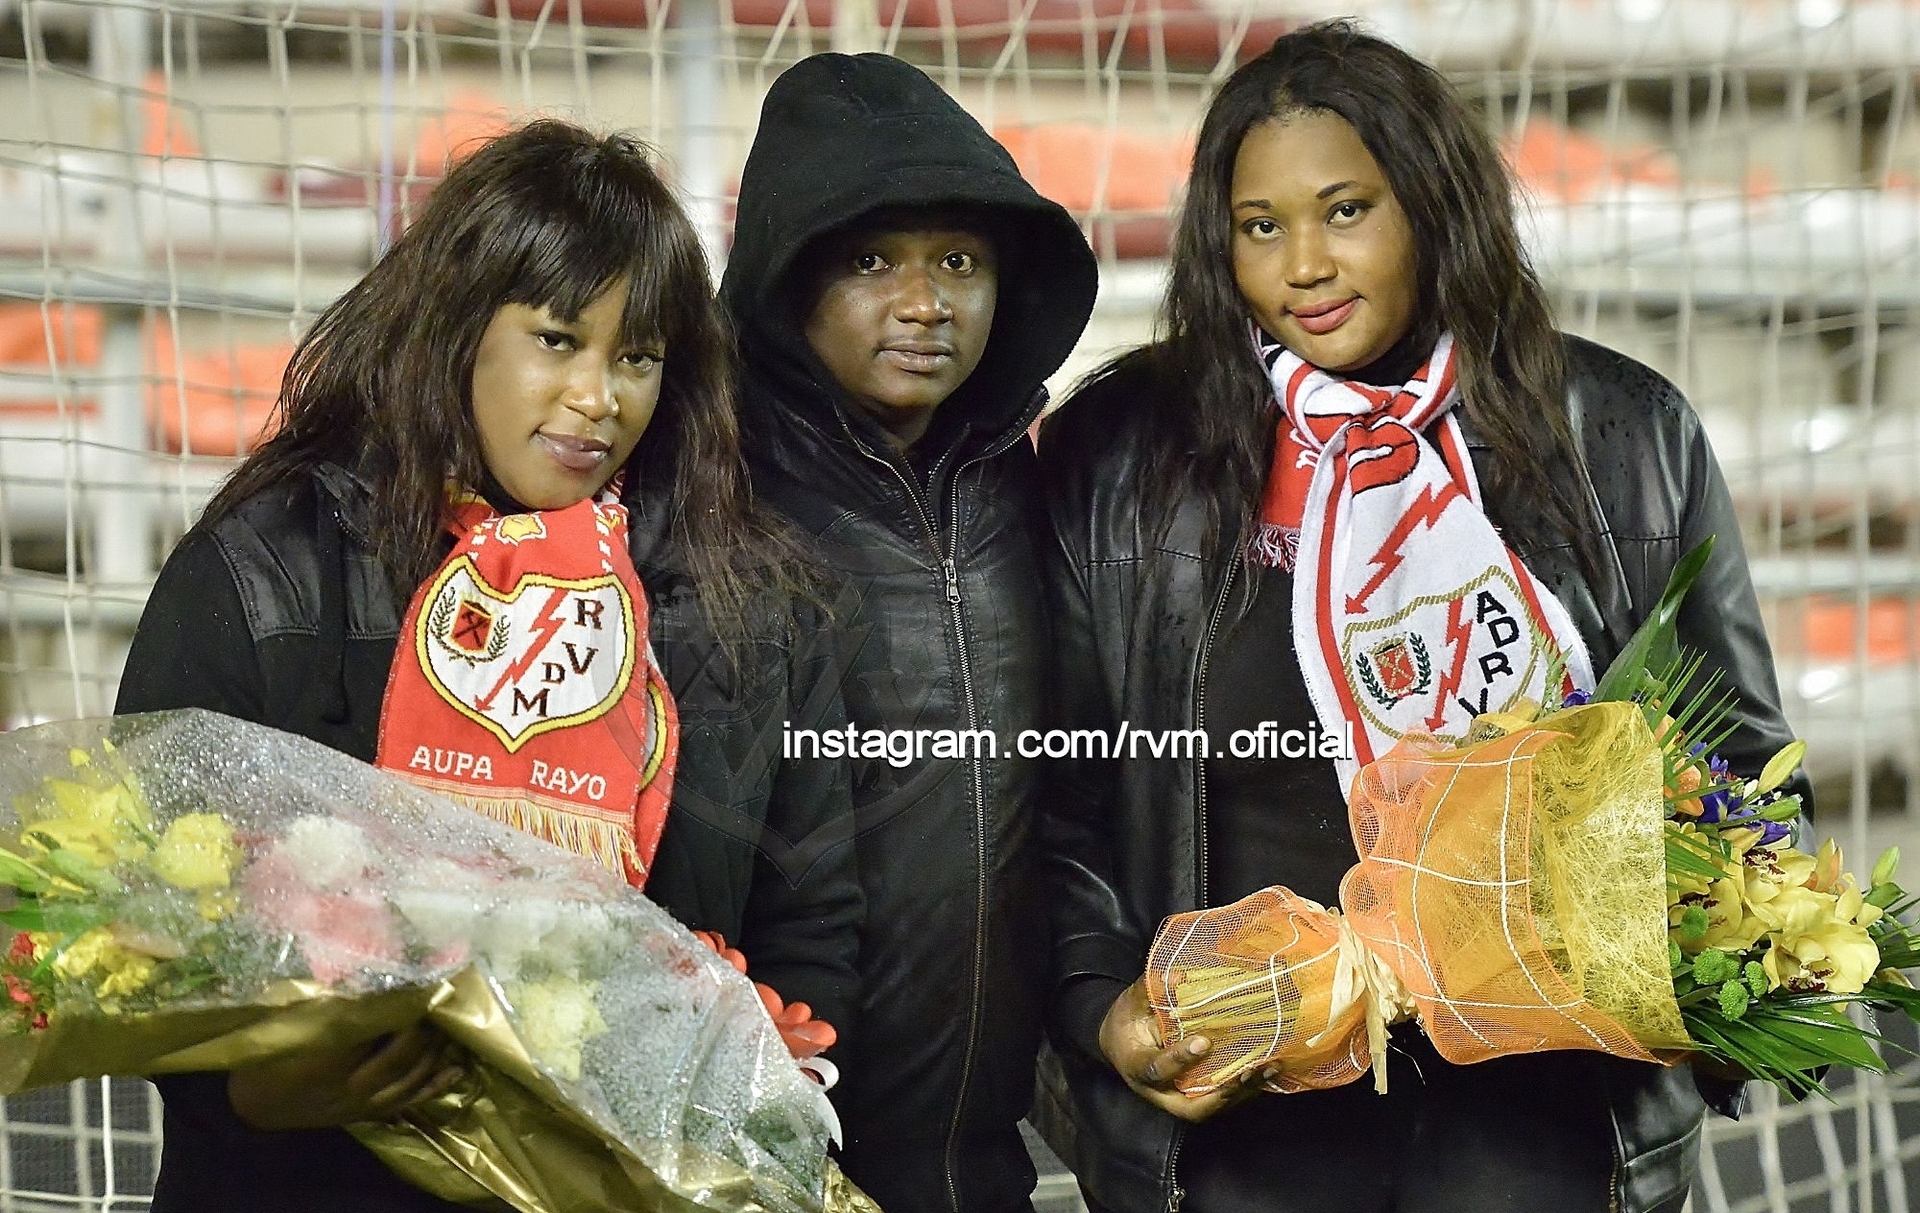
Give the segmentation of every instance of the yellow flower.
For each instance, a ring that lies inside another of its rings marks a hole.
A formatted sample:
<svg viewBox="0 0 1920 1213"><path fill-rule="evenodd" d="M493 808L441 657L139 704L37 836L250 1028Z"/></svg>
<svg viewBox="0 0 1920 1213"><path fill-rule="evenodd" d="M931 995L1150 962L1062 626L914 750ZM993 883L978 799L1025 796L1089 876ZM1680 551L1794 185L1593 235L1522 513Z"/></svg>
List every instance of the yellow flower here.
<svg viewBox="0 0 1920 1213"><path fill-rule="evenodd" d="M215 814L197 813L180 816L169 825L151 859L151 867L161 878L179 888L195 890L226 888L230 884L232 872L240 857L230 826Z"/></svg>
<svg viewBox="0 0 1920 1213"><path fill-rule="evenodd" d="M27 845L45 851L51 848L30 836L35 833L47 835L56 847L69 850L96 867L107 868L118 862L140 859L146 853L151 813L139 791L78 751L73 752L74 779L46 779L42 785L42 794L16 797L14 803Z"/></svg>
<svg viewBox="0 0 1920 1213"><path fill-rule="evenodd" d="M229 888L216 889L204 888L196 891L196 909L200 916L207 921L218 921L231 916L239 908L239 898L237 892Z"/></svg>
<svg viewBox="0 0 1920 1213"><path fill-rule="evenodd" d="M1742 895L1750 911L1757 915L1778 900L1796 893L1810 892L1805 886L1814 869L1814 858L1789 847L1755 847L1745 851L1742 857ZM1790 911L1782 907L1765 916L1771 932Z"/></svg>
<svg viewBox="0 0 1920 1213"><path fill-rule="evenodd" d="M121 956L125 958L115 963L108 974L98 985L97 994L101 999L115 998L138 992L149 983L157 967L157 961L153 957L122 951Z"/></svg>
<svg viewBox="0 0 1920 1213"><path fill-rule="evenodd" d="M116 861L119 840L112 824L77 818L53 818L32 824L24 841L29 849L42 855L51 850L44 839L52 839L53 846L73 852L90 863L102 868L112 865Z"/></svg>
<svg viewBox="0 0 1920 1213"><path fill-rule="evenodd" d="M1836 840L1830 838L1822 844L1814 861L1813 868L1807 880L1807 886L1818 892L1835 893L1843 879L1851 884L1851 877L1844 873L1842 854Z"/></svg>
<svg viewBox="0 0 1920 1213"><path fill-rule="evenodd" d="M1691 955L1709 947L1736 953L1743 952L1752 947L1767 931L1766 924L1752 915L1742 896L1742 884L1737 878L1727 877L1713 882L1698 905L1708 914L1708 927L1704 934L1690 940L1680 939L1682 950ZM1683 907L1676 907L1672 921L1677 925L1677 914L1685 912Z"/></svg>
<svg viewBox="0 0 1920 1213"><path fill-rule="evenodd" d="M109 954L121 950L106 927L97 927L87 932L69 944L53 962L53 970L61 976L71 979L78 979L105 965Z"/></svg>
<svg viewBox="0 0 1920 1213"><path fill-rule="evenodd" d="M1849 875L1843 882L1837 895L1836 913L1841 919L1863 927L1869 927L1883 916L1884 912L1881 908L1865 902L1864 897Z"/></svg>
<svg viewBox="0 0 1920 1213"><path fill-rule="evenodd" d="M1879 967L1879 952L1865 928L1841 916L1838 897L1801 886L1786 890L1766 904L1753 907L1755 915L1767 923L1772 946L1762 959L1771 987L1815 988L1834 993L1858 993Z"/></svg>
<svg viewBox="0 0 1920 1213"><path fill-rule="evenodd" d="M45 814L23 814L23 819L62 817L95 823L123 835L130 844L137 844L137 832L151 826L151 811L137 791L123 782L116 781L105 784L50 779L45 783L57 812Z"/></svg>
<svg viewBox="0 0 1920 1213"><path fill-rule="evenodd" d="M88 931L70 943L53 962L53 970L64 978L75 981L90 978L96 982L96 994L103 1002L103 1009L111 1011L110 1001L138 991L150 982L157 968L155 957L131 951L119 944L108 927L99 927ZM41 944L36 937L36 951Z"/></svg>

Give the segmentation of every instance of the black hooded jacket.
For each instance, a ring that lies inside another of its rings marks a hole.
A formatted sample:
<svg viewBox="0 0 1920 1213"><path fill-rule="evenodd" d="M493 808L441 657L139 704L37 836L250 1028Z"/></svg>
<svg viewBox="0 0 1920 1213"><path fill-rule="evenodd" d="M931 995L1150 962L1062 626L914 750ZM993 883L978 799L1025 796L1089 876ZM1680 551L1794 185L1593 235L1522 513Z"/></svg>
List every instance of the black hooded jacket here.
<svg viewBox="0 0 1920 1213"><path fill-rule="evenodd" d="M857 1034L837 1097L847 1133L846 1171L892 1213L1024 1208L1034 1177L1016 1126L1030 1104L1033 1060L1041 1028L1046 945L1027 847L1040 763L1009 754L1020 731L1042 727L1047 632L1036 567L1036 459L1025 434L1045 400L1043 381L1070 353L1091 312L1098 276L1091 251L1067 212L1033 192L1004 150L923 72L888 56L823 54L801 62L772 85L742 178L736 240L721 291L739 334L744 366L743 427L756 496L808 532L855 602L837 617L848 719L860 730L990 730L998 760L916 756L859 760L854 771L858 861L868 906L860 953L862 992ZM809 244L880 209L908 206L977 215L995 242L1000 272L994 325L981 364L941 407L910 458L898 453L876 422L854 407L807 345L802 326L810 302L799 274Z"/></svg>

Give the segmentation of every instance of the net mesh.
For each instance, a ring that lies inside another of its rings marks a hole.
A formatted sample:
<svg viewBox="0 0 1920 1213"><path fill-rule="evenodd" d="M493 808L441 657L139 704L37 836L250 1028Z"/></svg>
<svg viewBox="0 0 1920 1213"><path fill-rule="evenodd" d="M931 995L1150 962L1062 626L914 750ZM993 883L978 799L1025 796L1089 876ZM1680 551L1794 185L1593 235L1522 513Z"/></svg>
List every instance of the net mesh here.
<svg viewBox="0 0 1920 1213"><path fill-rule="evenodd" d="M1184 162L1206 96L1233 64L1299 20L1349 12L1437 63L1482 111L1521 171L1530 243L1565 326L1646 361L1688 392L1728 473L1794 727L1809 740L1823 824L1859 856L1920 832L1920 538L1913 502L1920 471L1920 146L1912 84L1920 59L1920 5L1908 0L585 0L0 0L0 721L11 724L105 711L152 572L233 461L258 435L287 349L417 208L452 151L505 116L545 110L636 131L659 146L716 255L725 252L730 193L767 83L799 55L829 49L893 51L921 65L1003 138L1042 189L1074 208L1102 257L1102 293L1092 327L1055 387L1150 334ZM1760 1106L1741 1123L1712 1122L1698 1210L1908 1209L1907 1169L1920 1154L1917 1074L1897 1063L1892 1076L1848 1082L1835 1105ZM154 1105L141 1084L115 1083L12 1100L0 1125L0 1210L129 1206L150 1190ZM1062 1180L1041 1201L1072 1200Z"/></svg>

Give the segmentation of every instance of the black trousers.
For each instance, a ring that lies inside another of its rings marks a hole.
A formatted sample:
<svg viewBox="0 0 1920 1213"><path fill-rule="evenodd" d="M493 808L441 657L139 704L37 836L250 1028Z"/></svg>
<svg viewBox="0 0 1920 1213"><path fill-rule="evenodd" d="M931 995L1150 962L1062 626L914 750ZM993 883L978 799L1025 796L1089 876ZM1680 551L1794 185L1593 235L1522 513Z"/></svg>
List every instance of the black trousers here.
<svg viewBox="0 0 1920 1213"><path fill-rule="evenodd" d="M1597 1055L1572 1052L1505 1058L1461 1067L1443 1062L1418 1032L1399 1031L1390 1053L1388 1094L1376 1095L1370 1078L1330 1091L1256 1097L1187 1132L1175 1170L1185 1194L1180 1213L1610 1213L1615 1181L1614 1130L1597 1073Z"/></svg>

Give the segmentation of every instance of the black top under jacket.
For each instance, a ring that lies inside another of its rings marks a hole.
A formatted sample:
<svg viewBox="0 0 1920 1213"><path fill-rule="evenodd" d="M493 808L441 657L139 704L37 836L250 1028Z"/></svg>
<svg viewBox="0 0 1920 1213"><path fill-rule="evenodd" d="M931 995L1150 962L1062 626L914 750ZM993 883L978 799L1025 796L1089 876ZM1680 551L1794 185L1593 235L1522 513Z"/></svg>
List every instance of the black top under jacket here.
<svg viewBox="0 0 1920 1213"><path fill-rule="evenodd" d="M1678 1210L1694 1177L1707 1082L1678 1069L1583 1052L1505 1058L1427 1075L1423 1099L1379 1101L1365 1080L1339 1092L1276 1096L1197 1132L1134 1095L1099 1053L1098 1028L1113 999L1142 972L1154 932L1167 916L1215 904L1213 761L1125 757L1057 762L1042 821L1054 917L1055 1039L1036 1116L1096 1204L1113 1213L1156 1213L1181 1206L1190 1180L1204 1212L1280 1209L1449 1213L1544 1209ZM1180 495L1163 516L1146 515L1142 471L1165 436L1157 418L1192 406L1189 389L1160 372L1150 349L1127 359L1077 394L1043 430L1040 445L1052 525L1047 586L1054 633L1051 688L1071 729L1182 730L1246 690L1217 687L1221 659L1236 663L1235 586L1250 574L1235 523L1241 503L1223 503L1227 525L1209 534L1206 485ZM1657 601L1676 562L1710 535L1718 542L1678 616L1679 637L1736 696L1735 728L1719 750L1736 771L1757 772L1790 738L1730 496L1695 414L1673 384L1623 355L1568 336L1565 405L1578 456L1547 469L1587 498L1600 522L1594 571L1563 541L1522 545L1516 552L1568 610L1598 670L1604 670ZM1547 530L1521 526L1539 507L1526 499L1489 499L1488 515L1510 535ZM1392 1053L1391 1089L1417 1082L1418 1041ZM1274 1197L1275 1168L1316 1170L1292 1204ZM1491 458L1468 404L1461 425L1475 461ZM1324 1118L1281 1124L1316 1100ZM1253 676L1274 687L1289 675L1278 669Z"/></svg>
<svg viewBox="0 0 1920 1213"><path fill-rule="evenodd" d="M847 766L836 760L781 761L781 725L824 725L843 716L828 635L811 612L767 603L728 656L709 627L686 570L664 538L665 503L629 493L630 547L650 608L649 640L678 706L681 736L671 809L644 892L690 928L718 930L746 952L754 975L854 1037L855 952L862 905L852 847ZM131 647L116 709L121 713L199 706L306 736L367 762L375 757L379 716L405 607L372 554L364 528L368 489L346 470L324 465L312 480L254 498L221 520L190 530L162 568ZM226 1096L226 1074L203 1073L158 1078L165 1101L164 1143L154 1213L401 1213L457 1209L403 1183L343 1130L259 1133L237 1119Z"/></svg>
<svg viewBox="0 0 1920 1213"><path fill-rule="evenodd" d="M840 577L858 605L836 618L849 719L860 729L991 730L1001 756L866 758L854 767L859 867L869 909L860 947L861 1038L843 1061L844 1169L890 1213L993 1213L1026 1207L1035 1176L1016 1128L1029 1106L1044 1004L1045 922L1028 849L1041 763L1009 754L1020 730L1042 727L1047 628L1037 576L1035 455L1024 433L1044 403L1043 382L1068 356L1092 311L1096 262L1071 216L1033 191L1004 150L924 72L888 56L821 54L798 63L771 86L742 178L735 240L720 294L738 330L744 371L743 430L755 495L815 540L820 561ZM827 373L803 337L805 252L812 243L881 209L908 206L978 218L996 243L1000 290L984 361L941 407L911 456L903 456Z"/></svg>
<svg viewBox="0 0 1920 1213"><path fill-rule="evenodd" d="M1213 905L1225 905L1277 883L1326 906L1337 903L1339 879L1358 861L1331 753L1320 740L1321 731L1292 643L1292 574L1249 564L1243 590L1252 600L1236 605L1217 642L1207 685L1206 721L1212 752L1207 760L1209 889Z"/></svg>

